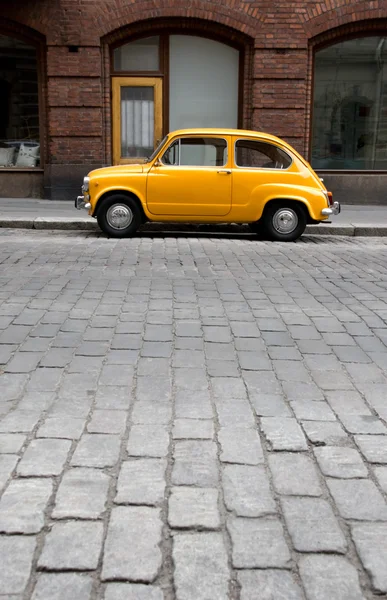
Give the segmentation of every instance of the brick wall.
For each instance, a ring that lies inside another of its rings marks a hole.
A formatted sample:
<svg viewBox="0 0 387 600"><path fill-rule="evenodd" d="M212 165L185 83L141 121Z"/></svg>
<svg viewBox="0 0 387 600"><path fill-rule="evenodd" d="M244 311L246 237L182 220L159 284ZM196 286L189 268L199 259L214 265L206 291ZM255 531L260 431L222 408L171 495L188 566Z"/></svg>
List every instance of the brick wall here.
<svg viewBox="0 0 387 600"><path fill-rule="evenodd" d="M304 154L308 154L309 139L313 48L317 43L368 30L387 31L387 0L298 0L294 2L265 0L118 0L19 0L15 2L0 2L0 32L22 35L40 45L42 53L41 85L44 110L45 159L47 164L103 164L111 161L109 45L135 34L149 34L151 27L183 29L239 44L244 50L246 56L243 80L243 126L269 131L285 138Z"/></svg>

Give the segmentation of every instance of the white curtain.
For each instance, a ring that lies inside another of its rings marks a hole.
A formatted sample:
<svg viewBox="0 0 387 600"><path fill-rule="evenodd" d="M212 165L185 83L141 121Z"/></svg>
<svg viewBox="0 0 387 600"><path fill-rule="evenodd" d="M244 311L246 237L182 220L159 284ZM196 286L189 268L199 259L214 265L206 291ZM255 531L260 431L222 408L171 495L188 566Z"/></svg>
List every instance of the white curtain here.
<svg viewBox="0 0 387 600"><path fill-rule="evenodd" d="M153 150L154 140L154 100L148 96L153 96L153 88L124 87L121 93L121 153L123 157L138 156L145 156L148 152Z"/></svg>

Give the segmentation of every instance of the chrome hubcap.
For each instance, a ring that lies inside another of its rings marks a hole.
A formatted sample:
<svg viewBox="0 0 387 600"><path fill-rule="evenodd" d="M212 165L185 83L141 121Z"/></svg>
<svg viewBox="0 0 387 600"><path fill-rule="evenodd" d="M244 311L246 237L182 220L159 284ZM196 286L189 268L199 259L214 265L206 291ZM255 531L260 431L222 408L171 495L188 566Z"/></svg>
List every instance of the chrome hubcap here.
<svg viewBox="0 0 387 600"><path fill-rule="evenodd" d="M275 230L279 233L284 234L288 234L294 231L298 224L298 217L294 210L287 208L281 208L274 214L273 219L273 226Z"/></svg>
<svg viewBox="0 0 387 600"><path fill-rule="evenodd" d="M109 208L107 212L106 217L107 222L112 228L120 230L127 228L131 223L133 219L133 214L130 208L124 204L114 204Z"/></svg>

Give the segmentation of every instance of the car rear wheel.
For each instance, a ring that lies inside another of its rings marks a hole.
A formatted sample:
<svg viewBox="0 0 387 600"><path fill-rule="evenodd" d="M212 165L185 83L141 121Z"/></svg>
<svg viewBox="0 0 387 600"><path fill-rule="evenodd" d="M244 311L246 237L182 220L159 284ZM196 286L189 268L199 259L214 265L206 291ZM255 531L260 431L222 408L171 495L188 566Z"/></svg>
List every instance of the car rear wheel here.
<svg viewBox="0 0 387 600"><path fill-rule="evenodd" d="M140 210L135 200L124 195L116 194L103 200L98 208L97 217L98 224L103 232L109 236L118 238L129 237L135 233L141 224L141 215Z"/></svg>
<svg viewBox="0 0 387 600"><path fill-rule="evenodd" d="M307 216L303 207L295 202L286 203L285 202L270 204L266 207L262 219L262 223L266 234L271 240L289 242L297 239L304 233L307 222Z"/></svg>

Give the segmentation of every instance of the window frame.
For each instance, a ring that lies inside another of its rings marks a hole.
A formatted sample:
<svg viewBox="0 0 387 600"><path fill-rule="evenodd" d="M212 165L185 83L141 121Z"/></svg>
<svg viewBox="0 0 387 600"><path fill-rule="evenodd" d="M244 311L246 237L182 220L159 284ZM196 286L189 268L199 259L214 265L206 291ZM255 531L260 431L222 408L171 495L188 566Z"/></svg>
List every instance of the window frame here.
<svg viewBox="0 0 387 600"><path fill-rule="evenodd" d="M200 169L211 169L209 168L220 169L225 168L229 162L229 140L223 136L211 135L201 135L189 135L179 136L178 138L174 138L168 146L162 153L159 158L159 159L163 166L168 167L179 167L193 169L195 168ZM225 162L221 165L180 165L180 155L181 139L196 139L218 139L223 140L226 144L225 152L226 150ZM179 144L179 164L175 165L169 164L166 163L162 160L165 154L178 140Z"/></svg>
<svg viewBox="0 0 387 600"><path fill-rule="evenodd" d="M235 167L239 169L244 169L265 171L284 172L290 170L294 163L293 157L286 151L282 148L275 144L266 140L259 138L249 138L243 137L236 139L235 138L233 152L234 150L233 162ZM262 167L248 166L238 165L236 160L237 154L237 143L241 141L247 141L258 142L270 145L283 152L290 159L290 163L288 167L280 169L273 167Z"/></svg>

